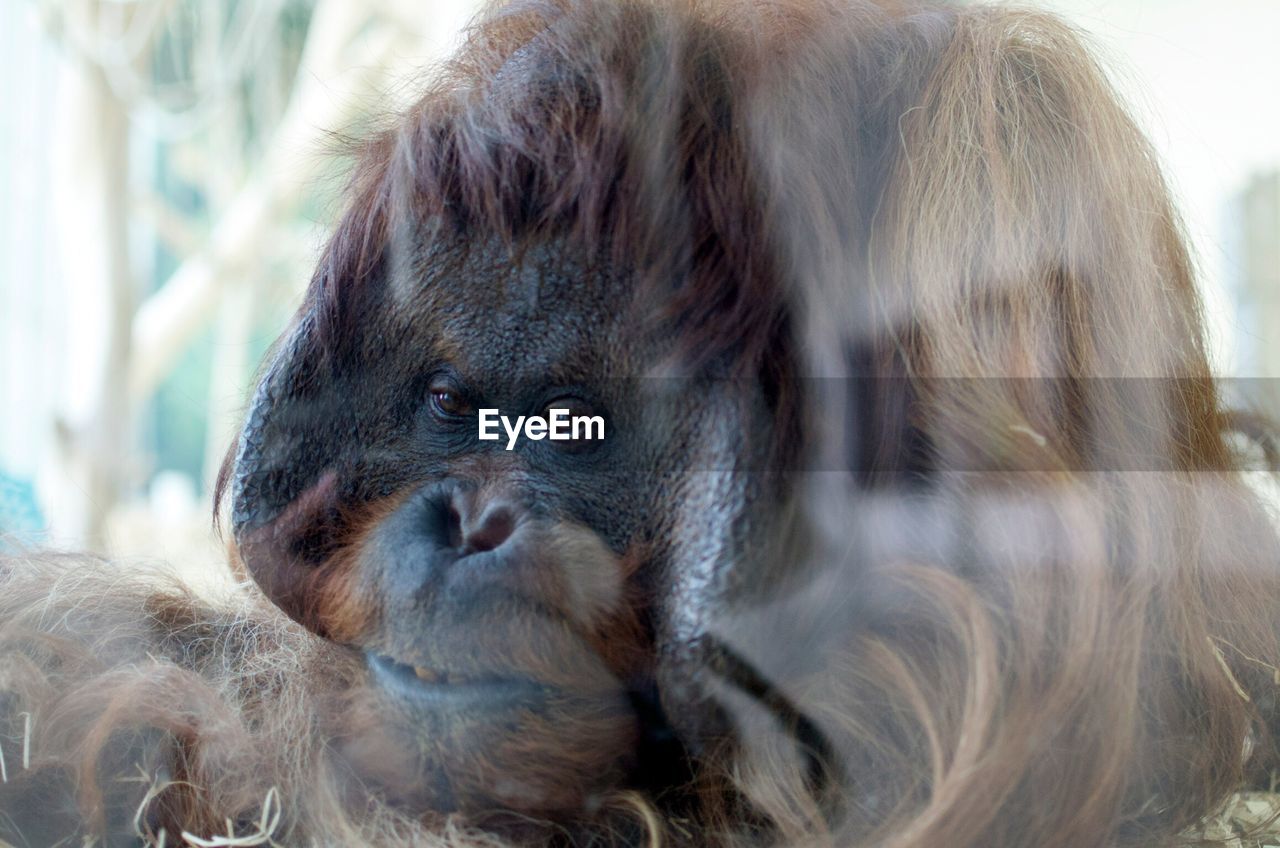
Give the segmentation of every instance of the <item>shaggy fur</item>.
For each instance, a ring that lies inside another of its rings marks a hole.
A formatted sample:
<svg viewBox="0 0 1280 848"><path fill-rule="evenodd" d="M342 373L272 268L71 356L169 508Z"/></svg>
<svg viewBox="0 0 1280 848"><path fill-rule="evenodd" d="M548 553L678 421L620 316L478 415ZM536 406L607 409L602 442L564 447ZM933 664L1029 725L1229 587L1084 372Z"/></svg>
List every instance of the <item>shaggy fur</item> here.
<svg viewBox="0 0 1280 848"><path fill-rule="evenodd" d="M1153 154L1073 31L1048 15L1012 9L904 2L593 2L518 3L489 13L419 103L364 146L345 214L325 252L291 339L336 359L369 319L368 292L394 277L405 232L428 244L496 241L516 264L539 245L564 242L587 266L633 269L637 323L666 342L668 356L645 367L751 383L767 398L768 423L723 437L738 453L688 459L705 475L667 494L664 567L627 600L658 625L602 630L640 651L691 759L682 785L639 784L607 764L580 810L546 817L499 808L444 815L395 790L397 748L351 644L383 613L350 581L369 531L400 496L350 490L360 509L302 548L323 567L308 571L273 549L243 561L258 584L216 604L82 557L38 555L4 561L0 589L0 838L22 845L87 834L115 844L459 844L857 845L976 848L1166 845L1280 760L1274 737L1280 656L1280 539L1230 437L1241 421L1226 412L1205 358L1203 325L1184 238ZM275 470L293 505L320 486ZM645 551L628 549L618 565L627 580L646 573ZM734 567L709 579L698 569L727 549ZM259 508L241 471L239 514ZM240 446L240 467L254 469L251 439ZM747 503L728 528L726 503Z"/></svg>

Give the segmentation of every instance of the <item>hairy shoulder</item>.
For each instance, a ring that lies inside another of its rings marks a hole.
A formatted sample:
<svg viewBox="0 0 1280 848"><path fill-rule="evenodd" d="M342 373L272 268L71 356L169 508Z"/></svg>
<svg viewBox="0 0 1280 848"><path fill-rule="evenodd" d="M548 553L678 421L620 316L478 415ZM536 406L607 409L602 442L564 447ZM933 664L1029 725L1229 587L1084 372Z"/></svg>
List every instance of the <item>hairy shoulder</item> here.
<svg viewBox="0 0 1280 848"><path fill-rule="evenodd" d="M338 650L298 627L244 586L216 598L201 597L168 572L127 566L88 556L43 553L0 559L0 805L0 839L19 845L38 845L92 833L136 844L138 837L156 838L162 829L226 834L225 813L238 833L265 825L261 815L277 810L293 777L308 766L322 768L325 710L343 698L356 671Z"/></svg>

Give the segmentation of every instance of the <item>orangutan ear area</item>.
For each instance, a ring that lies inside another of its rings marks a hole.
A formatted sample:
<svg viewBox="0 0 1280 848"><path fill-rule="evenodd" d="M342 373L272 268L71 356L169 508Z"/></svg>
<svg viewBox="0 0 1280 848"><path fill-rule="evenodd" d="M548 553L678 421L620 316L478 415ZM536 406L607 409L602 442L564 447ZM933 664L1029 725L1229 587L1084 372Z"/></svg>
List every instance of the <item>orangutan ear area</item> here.
<svg viewBox="0 0 1280 848"><path fill-rule="evenodd" d="M1280 430L1280 391L1267 370L1280 329L1280 179L1245 162L1280 162L1280 110L1254 88L1269 77L1280 7L1229 0L1230 11L1115 3L916 0L517 0L204 2L200 0L48 0L0 18L0 70L26 62L46 70L3 78L0 178L30 209L0 204L0 335L4 359L0 445L0 848L310 846L485 848L1263 848L1280 844ZM1209 242L1231 246L1236 289L1204 248L1210 184L1231 171L1233 207ZM1208 167L1178 153L1181 125L1224 152ZM1189 70L1150 44L1191 52L1232 57ZM1149 74L1168 125L1142 106L1131 81ZM1223 364L1223 340L1234 342L1257 372Z"/></svg>

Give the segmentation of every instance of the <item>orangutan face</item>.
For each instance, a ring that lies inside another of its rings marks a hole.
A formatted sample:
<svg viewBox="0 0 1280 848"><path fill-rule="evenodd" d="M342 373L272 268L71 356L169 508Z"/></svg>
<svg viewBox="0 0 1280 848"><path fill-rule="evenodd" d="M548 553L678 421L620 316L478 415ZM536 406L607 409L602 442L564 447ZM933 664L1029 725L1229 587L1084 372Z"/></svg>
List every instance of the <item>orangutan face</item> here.
<svg viewBox="0 0 1280 848"><path fill-rule="evenodd" d="M659 653L678 656L691 631L675 625L687 604L672 541L680 537L706 457L730 444L744 403L695 379L654 378L663 351L636 313L627 276L577 260L564 247L548 245L513 260L500 249L472 249L463 256L420 251L327 306L342 313L325 318L319 305L304 315L261 382L239 449L234 486L234 529L242 561L275 602L304 625L363 654L369 674L360 704L382 727L352 743L351 757L396 793L441 810L497 805L544 812L578 807L605 788L680 764L656 762L651 740L669 735L655 686ZM495 409L510 420L559 410L603 420L604 438L478 438L480 409ZM733 503L701 514L718 523L734 514ZM671 693L666 707L678 709L681 694Z"/></svg>

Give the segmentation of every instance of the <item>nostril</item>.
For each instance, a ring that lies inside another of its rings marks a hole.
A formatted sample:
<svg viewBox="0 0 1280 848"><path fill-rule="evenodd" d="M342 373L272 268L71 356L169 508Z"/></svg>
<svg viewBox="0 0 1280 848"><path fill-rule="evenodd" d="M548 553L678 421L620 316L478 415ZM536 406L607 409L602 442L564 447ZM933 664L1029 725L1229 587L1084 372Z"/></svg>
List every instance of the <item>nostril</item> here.
<svg viewBox="0 0 1280 848"><path fill-rule="evenodd" d="M462 548L470 554L492 550L502 545L514 533L516 522L514 511L507 504L495 503L489 505L477 521L463 528Z"/></svg>
<svg viewBox="0 0 1280 848"><path fill-rule="evenodd" d="M432 546L451 551L460 556L489 551L502 546L517 530L523 511L516 503L503 496L489 496L474 486L448 483L443 483L426 488L422 493L418 515L420 523L415 530Z"/></svg>
<svg viewBox="0 0 1280 848"><path fill-rule="evenodd" d="M445 523L446 537L449 547L457 549L463 547L462 517L456 505L451 502L446 507Z"/></svg>

